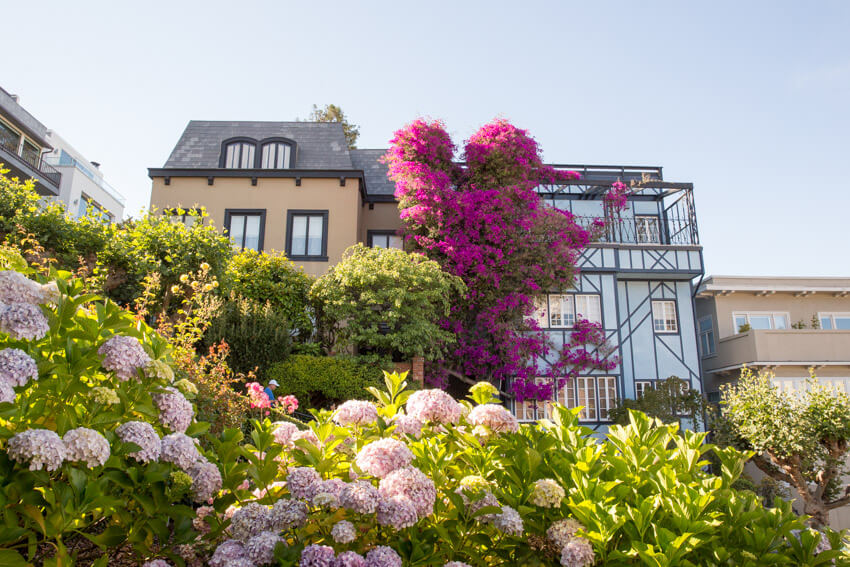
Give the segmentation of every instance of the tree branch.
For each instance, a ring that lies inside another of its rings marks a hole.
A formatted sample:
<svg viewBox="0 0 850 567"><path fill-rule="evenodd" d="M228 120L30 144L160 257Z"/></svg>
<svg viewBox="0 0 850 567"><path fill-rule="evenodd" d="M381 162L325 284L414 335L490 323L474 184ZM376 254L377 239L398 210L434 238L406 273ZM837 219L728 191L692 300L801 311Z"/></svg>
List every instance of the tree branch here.
<svg viewBox="0 0 850 567"><path fill-rule="evenodd" d="M773 478L793 485L794 483L792 477L784 472L776 465L762 455L758 454L752 457L753 463L765 474Z"/></svg>

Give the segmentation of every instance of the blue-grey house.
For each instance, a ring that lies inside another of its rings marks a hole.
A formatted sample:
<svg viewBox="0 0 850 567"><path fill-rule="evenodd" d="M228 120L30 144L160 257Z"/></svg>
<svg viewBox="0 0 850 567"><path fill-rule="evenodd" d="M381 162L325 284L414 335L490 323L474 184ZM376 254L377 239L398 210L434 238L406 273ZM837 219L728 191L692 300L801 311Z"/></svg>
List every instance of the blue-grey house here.
<svg viewBox="0 0 850 567"><path fill-rule="evenodd" d="M702 391L694 312L694 279L703 275L702 249L699 244L692 184L664 181L661 167L633 167L565 165L557 166L581 172L581 179L552 186L541 186L538 190L547 205L570 211L583 222L590 223L595 218L605 218L605 228L599 239L588 247L582 256L575 288L541 297L536 320L557 346L569 343L572 325L577 317L601 323L607 339L621 363L611 371L590 372L570 381L557 392L557 401L571 407L582 406L585 424L602 429L609 423L608 412L619 398L637 398L658 380L676 376L686 381L690 388ZM633 186L626 210L614 218L607 211L602 197L617 180ZM517 416L525 421L548 415L546 404L514 403ZM549 361L537 361L542 373Z"/></svg>

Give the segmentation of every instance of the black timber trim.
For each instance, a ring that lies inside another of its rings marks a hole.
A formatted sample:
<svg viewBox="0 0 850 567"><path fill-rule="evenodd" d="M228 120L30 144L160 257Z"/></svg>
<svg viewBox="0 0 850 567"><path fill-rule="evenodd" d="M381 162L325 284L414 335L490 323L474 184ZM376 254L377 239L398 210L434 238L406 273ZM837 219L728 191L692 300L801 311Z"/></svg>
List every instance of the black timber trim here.
<svg viewBox="0 0 850 567"><path fill-rule="evenodd" d="M265 145L275 143L282 143L288 145L290 148L289 164L288 162L286 169L292 168L295 164L297 149L297 144L293 139L282 137L268 137L257 142L259 152L255 152L255 167L259 169L262 163L262 153Z"/></svg>
<svg viewBox="0 0 850 567"><path fill-rule="evenodd" d="M257 140L249 137L238 136L229 138L222 141L219 160L219 168L225 168L227 147L234 143L244 143L252 145L254 148L254 164L257 164L257 147L258 143ZM241 152L240 157L241 159Z"/></svg>
<svg viewBox="0 0 850 567"><path fill-rule="evenodd" d="M258 251L264 251L264 238L266 215L266 209L225 209L224 226L225 234L229 236L231 217L233 215L256 215L260 216L260 226L258 242ZM244 246L240 245L240 249L244 249ZM244 232L243 234L243 242L244 240Z"/></svg>
<svg viewBox="0 0 850 567"><path fill-rule="evenodd" d="M287 209L286 241L285 246L286 256L291 260L328 262L328 257L327 252L328 236L329 214L329 210L317 210ZM302 255L293 255L291 252L293 221L293 217L297 215L304 215L323 216L322 252L320 256Z"/></svg>

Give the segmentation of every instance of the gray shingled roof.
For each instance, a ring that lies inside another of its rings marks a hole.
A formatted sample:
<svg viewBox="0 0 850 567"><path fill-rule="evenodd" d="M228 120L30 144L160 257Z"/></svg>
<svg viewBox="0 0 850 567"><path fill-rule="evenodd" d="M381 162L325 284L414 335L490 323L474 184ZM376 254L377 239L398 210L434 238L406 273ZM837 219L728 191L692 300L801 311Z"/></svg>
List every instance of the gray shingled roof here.
<svg viewBox="0 0 850 567"><path fill-rule="evenodd" d="M395 193L396 185L387 177L388 167L379 159L387 153L387 149L355 149L350 151L350 156L354 168L363 170L366 186L366 191L369 196L378 195L388 196L392 197Z"/></svg>
<svg viewBox="0 0 850 567"><path fill-rule="evenodd" d="M223 140L235 137L246 137L258 140L271 137L284 137L294 140L298 146L294 169L353 169L341 123L243 121L194 121L189 122L180 139L165 164L164 168L218 168Z"/></svg>

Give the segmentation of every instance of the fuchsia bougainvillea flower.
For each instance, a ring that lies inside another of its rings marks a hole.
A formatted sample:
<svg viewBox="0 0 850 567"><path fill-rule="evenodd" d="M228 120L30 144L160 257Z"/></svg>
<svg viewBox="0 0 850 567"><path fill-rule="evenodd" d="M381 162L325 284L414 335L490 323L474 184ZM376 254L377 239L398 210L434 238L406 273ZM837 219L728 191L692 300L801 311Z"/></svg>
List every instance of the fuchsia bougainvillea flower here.
<svg viewBox="0 0 850 567"><path fill-rule="evenodd" d="M466 165L455 162L456 147L441 122L417 120L396 132L384 161L395 184L407 246L440 263L444 270L463 279L469 292L441 325L455 333L459 340L446 359L428 369L432 384L440 385L440 367L505 387L510 382L517 399L550 399L554 381L607 361L602 358L604 342L592 343L601 336L578 327L579 341L557 350L531 317L535 296L556 290L569 289L574 283L579 255L604 224L601 220L584 229L570 212L546 207L537 193L538 186L563 183L580 177L576 172L559 170L543 164L537 142L525 131L504 120L496 120L482 127L466 142L461 156ZM551 383L539 383L538 360L555 359L547 371L552 377ZM625 207L626 191L619 188L610 202L615 209Z"/></svg>

